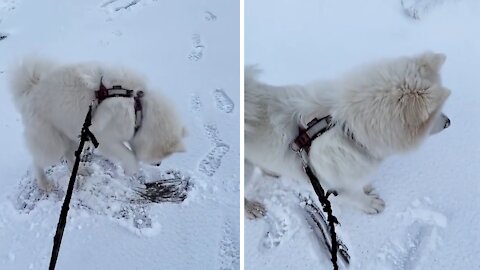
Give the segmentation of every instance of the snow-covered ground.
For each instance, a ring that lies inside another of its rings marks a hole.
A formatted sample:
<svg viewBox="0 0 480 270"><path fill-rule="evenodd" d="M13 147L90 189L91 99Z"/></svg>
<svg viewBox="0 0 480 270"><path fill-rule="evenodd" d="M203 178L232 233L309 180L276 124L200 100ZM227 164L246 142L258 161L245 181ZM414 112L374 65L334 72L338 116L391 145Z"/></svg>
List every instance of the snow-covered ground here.
<svg viewBox="0 0 480 270"><path fill-rule="evenodd" d="M36 1L0 0L0 38L0 58L0 112L1 116L0 159L0 269L47 269L51 252L53 238L64 193L60 190L47 197L37 191L29 173L31 161L22 138L21 117L15 110L9 94L7 81L9 64L26 54L35 54L51 57L61 62L93 61L122 64L145 75L151 86L158 88L176 104L189 130L186 153L174 155L163 163L159 169L145 167L145 173L151 177L172 170L191 184L186 201L179 203L128 203L133 195L128 179L116 165L97 159L98 163L93 164L94 172L73 194L72 204L57 264L59 269L239 269L239 86L239 1L210 0L206 1L189 0L183 1L139 0ZM68 175L63 164L49 170L49 177L65 187Z"/></svg>
<svg viewBox="0 0 480 270"><path fill-rule="evenodd" d="M478 225L480 224L480 190L479 177L480 145L478 141L480 105L479 83L480 59L480 2L473 0L429 0L407 1L393 0L376 0L364 1L346 0L332 1L320 0L292 1L280 0L261 1L245 0L245 64L258 64L264 71L261 79L273 84L302 83L317 79L331 79L339 76L350 68L382 58L416 54L428 50L446 53L447 59L442 71L444 84L453 91L443 111L452 119L452 127L431 138L416 152L388 159L374 176L374 185L385 200L388 207L379 215L367 215L353 209L336 207L335 211L342 225L340 229L353 257L351 269L480 269L480 262L476 257L480 252ZM322 252L321 246L303 218L296 192L308 185L293 187L289 179L266 179L260 185L256 198L265 202L270 211L265 219L245 221L245 269L332 269L329 260ZM409 8L417 9L413 14Z"/></svg>

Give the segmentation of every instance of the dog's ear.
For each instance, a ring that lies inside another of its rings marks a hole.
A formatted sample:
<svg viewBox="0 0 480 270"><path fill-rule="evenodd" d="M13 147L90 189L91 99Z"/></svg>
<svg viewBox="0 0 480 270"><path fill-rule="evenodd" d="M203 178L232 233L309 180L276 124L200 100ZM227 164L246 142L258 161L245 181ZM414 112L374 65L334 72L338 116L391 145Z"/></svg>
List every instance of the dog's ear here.
<svg viewBox="0 0 480 270"><path fill-rule="evenodd" d="M423 54L418 58L420 66L429 70L433 71L438 72L446 60L446 55L441 53L437 53L427 52Z"/></svg>

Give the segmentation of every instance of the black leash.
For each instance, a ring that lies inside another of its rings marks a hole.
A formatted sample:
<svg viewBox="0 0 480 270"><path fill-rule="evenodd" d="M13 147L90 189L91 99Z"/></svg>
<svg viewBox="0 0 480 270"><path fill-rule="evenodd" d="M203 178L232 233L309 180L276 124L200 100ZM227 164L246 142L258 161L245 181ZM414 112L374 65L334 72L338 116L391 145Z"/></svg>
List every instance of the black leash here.
<svg viewBox="0 0 480 270"><path fill-rule="evenodd" d="M307 128L299 127L299 134L290 145L291 149L297 153L302 161L303 167L320 202L324 211L327 215L327 219L331 238L331 246L330 250L331 256L331 260L334 270L338 270L337 255L339 247L335 230L335 224L339 224L338 220L333 214L330 202L327 197L331 194L329 190L326 194L319 180L310 166L306 156L314 139L322 135L335 126L335 122L332 120L332 116L328 115L320 119L315 118L307 124Z"/></svg>
<svg viewBox="0 0 480 270"><path fill-rule="evenodd" d="M338 220L333 214L330 201L329 202L328 197L329 193L326 194L319 181L319 180L308 164L307 166L304 166L304 169L310 180L310 181L319 200L322 205L323 211L328 215L327 219L329 224L329 228L331 239L331 247L330 251L331 255L331 260L334 270L338 270L337 257L338 245L337 238L335 230L335 224L339 224Z"/></svg>
<svg viewBox="0 0 480 270"><path fill-rule="evenodd" d="M80 157L84 147L85 142L89 140L92 142L95 148L98 147L98 142L94 136L89 129L91 123L92 105L90 105L89 110L86 116L81 133L79 146L75 154L76 159L73 167L71 176L69 182L68 187L62 207L55 235L53 241L53 247L49 266L49 270L54 270L55 268L59 252L64 231L66 224L69 207L79 166L80 162Z"/></svg>

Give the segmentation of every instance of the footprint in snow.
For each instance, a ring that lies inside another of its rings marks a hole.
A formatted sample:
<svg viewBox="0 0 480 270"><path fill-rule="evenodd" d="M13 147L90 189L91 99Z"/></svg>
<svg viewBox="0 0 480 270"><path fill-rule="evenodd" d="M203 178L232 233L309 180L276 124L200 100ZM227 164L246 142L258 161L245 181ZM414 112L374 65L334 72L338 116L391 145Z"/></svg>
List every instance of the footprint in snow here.
<svg viewBox="0 0 480 270"><path fill-rule="evenodd" d="M223 112L228 113L232 113L232 112L234 108L234 103L231 99L226 93L223 89L216 89L214 92L214 96L216 104L217 109L218 109Z"/></svg>
<svg viewBox="0 0 480 270"><path fill-rule="evenodd" d="M228 219L223 226L223 234L222 238L220 242L219 258L220 260L219 264L220 264L219 270L238 270L240 267L240 259L239 244L238 240L235 240L235 236L238 235L238 232L234 232L231 223Z"/></svg>
<svg viewBox="0 0 480 270"><path fill-rule="evenodd" d="M141 0L109 0L100 5L103 8L109 9L116 12L123 10L128 10L132 8L138 4Z"/></svg>
<svg viewBox="0 0 480 270"><path fill-rule="evenodd" d="M208 176L213 176L220 167L222 162L222 160L225 155L229 150L230 146L224 143L219 143L201 160L199 165L198 170Z"/></svg>
<svg viewBox="0 0 480 270"><path fill-rule="evenodd" d="M199 95L197 94L192 94L191 99L191 108L193 111L198 112L200 111L202 107L202 103Z"/></svg>
<svg viewBox="0 0 480 270"><path fill-rule="evenodd" d="M201 60L203 56L203 52L205 48L205 47L202 42L200 35L196 34L195 33L192 37L192 49L189 55L188 54L188 59L192 61L197 61Z"/></svg>
<svg viewBox="0 0 480 270"><path fill-rule="evenodd" d="M221 166L224 157L230 149L229 145L223 142L219 135L219 131L215 123L203 124L207 138L212 142L213 147L200 161L198 165L198 171L208 176L213 176ZM221 89L216 89L214 92L215 105L218 110L227 113L231 113L234 107L234 103L226 93ZM197 94L193 94L191 98L191 107L194 112L199 112L203 106L201 102L200 98Z"/></svg>
<svg viewBox="0 0 480 270"><path fill-rule="evenodd" d="M386 269L403 270L426 269L427 266L423 265L423 259L432 255L435 251L437 246L441 240L441 230L447 226L447 220L444 215L431 209L430 201L428 198L414 201L409 209L397 215L398 220L397 223L402 224L405 229L403 237L396 239L390 239L382 248L375 261L372 269Z"/></svg>
<svg viewBox="0 0 480 270"><path fill-rule="evenodd" d="M401 0L401 4L405 14L409 17L415 20L418 20L422 18L433 8L443 3L445 1L443 0Z"/></svg>
<svg viewBox="0 0 480 270"><path fill-rule="evenodd" d="M277 190L275 194L274 194L268 199L267 206L269 210L265 216L265 220L268 225L268 230L265 235L263 241L263 246L268 249L273 248L279 246L286 236L292 234L294 230L292 224L292 213L288 206L285 205L285 202L289 200L291 194L283 190Z"/></svg>
<svg viewBox="0 0 480 270"><path fill-rule="evenodd" d="M274 220L269 218L267 222L269 223L270 227L268 231L266 232L263 243L263 246L268 249L279 246L284 236L287 232L288 226L285 220Z"/></svg>
<svg viewBox="0 0 480 270"><path fill-rule="evenodd" d="M215 147L209 151L202 159L199 164L198 169L199 171L208 176L213 176L221 166L223 158L227 153L230 149L229 145L223 142L219 135L219 132L216 124L205 124L204 126L206 135L210 140Z"/></svg>
<svg viewBox="0 0 480 270"><path fill-rule="evenodd" d="M205 124L204 126L206 135L214 145L218 145L218 144L222 143L222 141L219 137L219 132L217 126L214 124Z"/></svg>
<svg viewBox="0 0 480 270"><path fill-rule="evenodd" d="M436 243L439 239L438 232L435 227L428 224L423 224L418 222L414 222L406 228L405 238L401 240L404 243L396 242L392 242L385 246L382 251L378 256L379 261L384 263L383 269L405 270L426 269L422 267L422 260L426 257L430 256L433 251L434 251Z"/></svg>
<svg viewBox="0 0 480 270"><path fill-rule="evenodd" d="M205 13L204 11L205 15L204 17L206 21L215 21L217 20L217 16L213 13L209 11L205 11Z"/></svg>

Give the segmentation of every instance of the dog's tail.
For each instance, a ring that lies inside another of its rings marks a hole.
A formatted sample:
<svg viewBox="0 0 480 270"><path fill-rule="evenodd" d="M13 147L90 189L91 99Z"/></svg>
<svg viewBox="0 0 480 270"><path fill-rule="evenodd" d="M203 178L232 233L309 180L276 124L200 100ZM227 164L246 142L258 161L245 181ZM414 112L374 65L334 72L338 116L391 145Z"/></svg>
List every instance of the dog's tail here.
<svg viewBox="0 0 480 270"><path fill-rule="evenodd" d="M52 67L52 63L47 60L34 57L24 58L18 65L14 66L11 72L10 81L11 90L14 100L17 105L21 102L22 99L29 95L34 86L38 84L42 78Z"/></svg>
<svg viewBox="0 0 480 270"><path fill-rule="evenodd" d="M265 108L259 104L260 97L263 93L262 88L256 78L261 71L255 66L246 66L244 74L244 97L245 103L244 112L245 134L248 135L254 131L255 126L259 125L260 120L259 117L266 114L260 111L265 110Z"/></svg>

